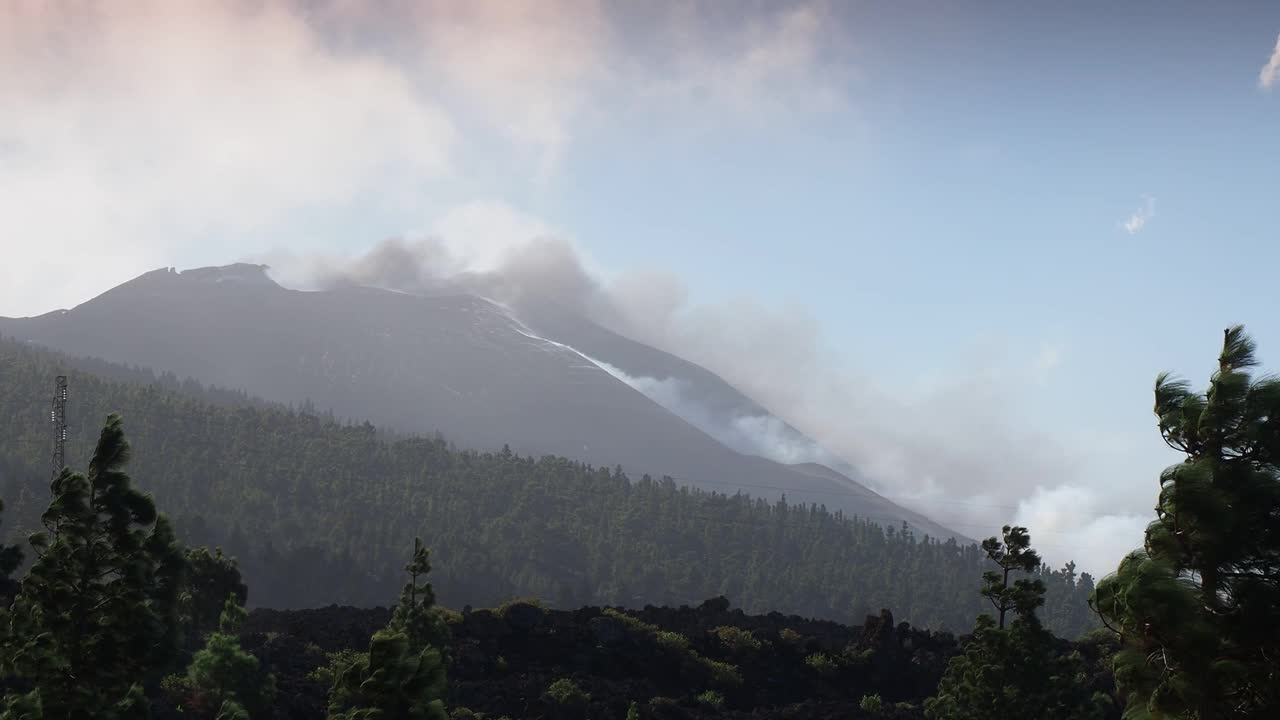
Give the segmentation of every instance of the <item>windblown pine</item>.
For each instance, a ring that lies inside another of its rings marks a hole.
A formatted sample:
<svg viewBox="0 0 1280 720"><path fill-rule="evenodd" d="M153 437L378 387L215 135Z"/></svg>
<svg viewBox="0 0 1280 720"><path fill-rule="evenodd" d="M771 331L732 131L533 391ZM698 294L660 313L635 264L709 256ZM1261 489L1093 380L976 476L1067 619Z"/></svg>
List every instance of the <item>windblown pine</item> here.
<svg viewBox="0 0 1280 720"><path fill-rule="evenodd" d="M1258 365L1254 343L1239 326L1227 329L1218 366L1205 393L1195 393L1187 382L1162 373L1155 383L1155 411L1164 440L1187 458L1161 473L1157 518L1147 529L1145 546L1126 557L1116 573L1099 584L1093 601L1106 622L1124 638L1124 649L1116 658L1116 678L1128 696L1127 718L1218 720L1280 716L1280 378L1251 376L1250 370Z"/></svg>

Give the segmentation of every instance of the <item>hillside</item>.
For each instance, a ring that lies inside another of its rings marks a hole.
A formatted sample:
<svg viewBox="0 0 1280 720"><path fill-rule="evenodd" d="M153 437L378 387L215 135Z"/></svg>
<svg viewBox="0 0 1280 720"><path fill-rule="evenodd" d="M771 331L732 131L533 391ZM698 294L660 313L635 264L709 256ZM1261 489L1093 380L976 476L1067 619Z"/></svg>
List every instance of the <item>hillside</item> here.
<svg viewBox="0 0 1280 720"><path fill-rule="evenodd" d="M551 456L536 459L509 452L481 453L455 449L443 439L385 437L370 424L344 425L316 415L256 402L222 405L201 398L222 394L186 382L187 393L155 383L125 382L73 371L68 460L82 464L91 438L109 411L121 410L136 451L133 475L192 543L220 544L240 558L256 605L287 607L382 603L398 589L406 539L420 534L433 549L433 578L442 602L450 606L491 605L516 596L538 596L555 606L681 604L723 594L750 612L776 610L850 622L884 606L920 627L967 629L984 607L976 591L986 563L978 547L926 538L816 506L786 504L679 487L669 479L640 478ZM0 341L0 485L7 506L5 532L31 530L48 499L48 391L55 375L73 363L62 357L9 341ZM1042 615L1056 632L1072 638L1095 622L1086 604L1091 578L1045 571L1049 599ZM115 377L145 378L145 371L114 368Z"/></svg>
<svg viewBox="0 0 1280 720"><path fill-rule="evenodd" d="M741 418L762 423L785 435L788 445L819 448L810 440L703 368L614 334L582 318L544 308L528 312L529 325L510 309L472 294L425 297L363 287L346 287L320 292L301 292L277 286L259 265L234 265L177 272L163 269L144 274L70 310L21 319L0 318L0 333L74 355L164 370L208 384L244 391L270 401L315 407L400 432L426 434L441 431L461 447L495 451L506 445L522 455L552 454L599 466L620 466L630 475L670 476L679 483L726 493L742 490L757 497L819 503L895 527L906 521L919 535L968 539L875 493L846 474L801 472L756 453L744 437L729 431ZM677 383L698 411L663 406L610 372L605 366L636 376Z"/></svg>

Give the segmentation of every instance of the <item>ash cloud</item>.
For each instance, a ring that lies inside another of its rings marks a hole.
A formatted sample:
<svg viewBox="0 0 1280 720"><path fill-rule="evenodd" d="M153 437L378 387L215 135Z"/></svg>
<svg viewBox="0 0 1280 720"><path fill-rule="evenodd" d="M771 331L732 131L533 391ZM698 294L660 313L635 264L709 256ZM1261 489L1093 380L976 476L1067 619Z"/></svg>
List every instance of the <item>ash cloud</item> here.
<svg viewBox="0 0 1280 720"><path fill-rule="evenodd" d="M274 261L280 281L316 288L355 283L417 294L470 293L494 299L520 312L549 306L578 313L611 330L709 369L777 416L725 415L700 406L677 378L635 377L605 363L596 362L616 377L733 449L784 462L818 462L839 468L846 460L880 493L971 536L984 537L1006 523L1027 523L1046 557L1058 565L1075 558L1084 570L1103 575L1140 541L1146 515L1126 509L1145 508L1150 488L1117 491L1117 478L1153 476L1167 456L1132 452L1133 438L1093 436L1083 431L1038 429L1025 412L1022 398L1045 384L1044 347L1031 348L1023 362L990 362L987 357L1018 358L1015 348L982 346L968 356L951 353L943 375L905 388L880 380L865 366L829 350L814 316L799 307L770 307L748 298L703 305L691 303L686 286L672 274L663 272L601 273L564 237L529 218L529 235L508 237L499 248L486 244L482 263L472 259L464 227L442 222L454 233L385 241L358 258L311 258L303 263ZM801 443L785 431L788 423L817 442ZM1065 352L1055 345L1053 367Z"/></svg>

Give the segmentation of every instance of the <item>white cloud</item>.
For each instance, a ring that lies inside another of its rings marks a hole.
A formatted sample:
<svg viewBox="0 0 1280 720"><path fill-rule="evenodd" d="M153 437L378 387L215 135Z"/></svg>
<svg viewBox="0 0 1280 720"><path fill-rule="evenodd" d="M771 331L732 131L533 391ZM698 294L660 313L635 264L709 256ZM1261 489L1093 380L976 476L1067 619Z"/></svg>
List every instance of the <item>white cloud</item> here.
<svg viewBox="0 0 1280 720"><path fill-rule="evenodd" d="M593 0L438 0L371 6L352 0L234 0L220 3L68 3L19 0L0 4L0 240L7 255L0 267L0 314L32 314L86 299L138 272L196 257L209 262L263 252L263 237L276 246L301 251L313 240L304 220L311 215L381 209L409 221L437 188L467 186L486 196L496 187L535 188L553 174L585 122L609 127L644 109L721 128L753 118L752 108L810 109L838 94L837 69L823 61L835 39L820 3L709 20L682 2L646 6L665 20L634 32L622 10Z"/></svg>
<svg viewBox="0 0 1280 720"><path fill-rule="evenodd" d="M849 110L849 83L857 76L846 51L852 44L831 3L819 0L792 4L765 4L759 13L744 13L732 21L713 4L671 3L660 21L661 39L646 54L625 59L616 74L626 78L629 96L617 98L618 104L641 111L679 112L681 125L697 132L725 127L726 122L749 128L776 121L780 117Z"/></svg>
<svg viewBox="0 0 1280 720"><path fill-rule="evenodd" d="M81 300L139 271L173 263L175 252L226 237L259 238L311 209L345 203L375 183L421 183L449 174L456 132L449 118L428 98L417 92L403 70L379 58L330 48L301 15L279 5L141 2L127 6L74 6L44 3L8 4L0 11L0 96L11 106L0 113L0 231L6 256L0 274L0 311L6 314L44 311L69 294Z"/></svg>
<svg viewBox="0 0 1280 720"><path fill-rule="evenodd" d="M1145 204L1134 212L1129 218L1121 223L1121 227L1131 235L1135 235L1143 230L1149 220L1155 216L1155 197L1148 195L1144 195Z"/></svg>
<svg viewBox="0 0 1280 720"><path fill-rule="evenodd" d="M1278 35L1275 47L1268 61L1261 69L1259 73L1259 85L1262 89L1269 90L1275 85L1280 76L1280 36Z"/></svg>
<svg viewBox="0 0 1280 720"><path fill-rule="evenodd" d="M1101 576L1116 566L1123 555L1143 544L1145 528L1155 516L1136 513L1104 512L1103 508L1113 503L1103 501L1101 489L1067 484L1052 488L1037 487L1031 497L1020 500L1013 524L1029 527L1045 560L1056 567L1073 559L1081 569Z"/></svg>
<svg viewBox="0 0 1280 720"><path fill-rule="evenodd" d="M536 175L542 180L552 172L571 139L571 126L593 90L607 78L610 28L598 0L473 0L462 4L448 0L433 0L417 5L422 52L427 67L443 69L451 87L510 140L536 150Z"/></svg>

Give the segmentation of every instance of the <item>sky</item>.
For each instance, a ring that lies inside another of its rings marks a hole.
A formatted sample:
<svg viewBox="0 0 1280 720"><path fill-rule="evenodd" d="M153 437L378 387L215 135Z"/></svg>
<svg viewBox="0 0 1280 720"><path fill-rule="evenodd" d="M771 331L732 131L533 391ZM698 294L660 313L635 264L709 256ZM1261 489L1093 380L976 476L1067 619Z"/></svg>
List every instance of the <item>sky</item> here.
<svg viewBox="0 0 1280 720"><path fill-rule="evenodd" d="M1173 370L1204 386L1227 325L1243 322L1280 368L1274 209L1280 174L1280 7L1270 2L749 2L440 1L271 0L173 3L0 0L0 315L20 316L73 306L147 269L268 261L280 282L301 284L316 263L355 262L388 238L433 238L447 247L450 268L485 270L552 257L581 271L616 310L627 334L703 364L862 469L878 490L976 538L1011 522L1027 525L1046 558L1104 575L1140 538L1155 501L1159 469L1176 460L1156 433L1150 388L1158 371Z"/></svg>

